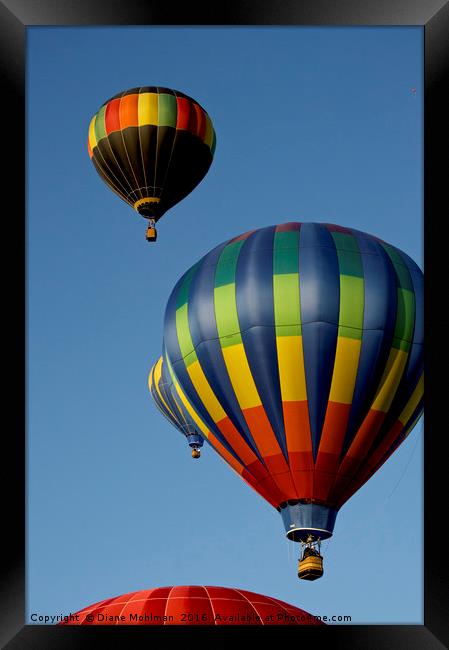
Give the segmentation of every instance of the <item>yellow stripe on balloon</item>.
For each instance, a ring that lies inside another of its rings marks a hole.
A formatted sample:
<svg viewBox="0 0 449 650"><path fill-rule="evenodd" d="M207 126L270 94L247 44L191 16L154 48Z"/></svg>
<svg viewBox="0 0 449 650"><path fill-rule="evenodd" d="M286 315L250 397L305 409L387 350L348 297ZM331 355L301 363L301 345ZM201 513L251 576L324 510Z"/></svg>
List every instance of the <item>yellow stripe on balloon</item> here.
<svg viewBox="0 0 449 650"><path fill-rule="evenodd" d="M261 400L252 376L244 348L242 343L222 348L222 352L231 383L240 407L243 410L261 405Z"/></svg>
<svg viewBox="0 0 449 650"><path fill-rule="evenodd" d="M277 336L276 338L281 395L283 402L292 401L303 401L307 400L307 392L305 375L302 336Z"/></svg>
<svg viewBox="0 0 449 650"><path fill-rule="evenodd" d="M95 134L95 128L96 114L92 119L90 123L88 135L89 140L89 144L91 148L92 151L97 144L97 140Z"/></svg>
<svg viewBox="0 0 449 650"><path fill-rule="evenodd" d="M151 125L158 125L158 94L154 93L140 93L138 101L138 126Z"/></svg>
<svg viewBox="0 0 449 650"><path fill-rule="evenodd" d="M210 147L212 143L213 139L213 128L211 120L207 113L205 113L206 123L206 127L205 131L204 140L205 144Z"/></svg>
<svg viewBox="0 0 449 650"><path fill-rule="evenodd" d="M161 356L153 366L154 374L153 380L156 385L160 379L162 370L162 358Z"/></svg>
<svg viewBox="0 0 449 650"><path fill-rule="evenodd" d="M172 398L176 406L176 407L178 414L178 420L182 420L183 424L187 429L188 424L183 410L181 406L179 401L179 397L175 394L175 391L172 391Z"/></svg>
<svg viewBox="0 0 449 650"><path fill-rule="evenodd" d="M337 343L332 380L329 397L329 401L345 404L351 404L352 402L358 367L362 340L338 336Z"/></svg>
<svg viewBox="0 0 449 650"><path fill-rule="evenodd" d="M424 374L422 374L410 398L405 407L401 413L399 417L400 422L405 425L408 421L417 407L424 394Z"/></svg>
<svg viewBox="0 0 449 650"><path fill-rule="evenodd" d="M209 438L209 431L206 425L190 404L181 387L175 378L173 381L175 391L178 397L202 433L206 438Z"/></svg>
<svg viewBox="0 0 449 650"><path fill-rule="evenodd" d="M148 387L150 391L151 392L154 381L153 380L153 376L156 363L152 367L148 376Z"/></svg>
<svg viewBox="0 0 449 650"><path fill-rule="evenodd" d="M206 410L211 416L214 422L217 423L226 417L226 413L219 402L208 381L198 360L196 360L187 367L187 371L196 391Z"/></svg>
<svg viewBox="0 0 449 650"><path fill-rule="evenodd" d="M379 388L371 408L378 411L387 412L389 409L393 400L403 374L407 362L408 352L403 351L396 348L391 348L386 367Z"/></svg>
<svg viewBox="0 0 449 650"><path fill-rule="evenodd" d="M172 416L176 421L177 417L170 408L164 398L159 388L159 382L161 378L162 366L162 358L161 356L154 366L154 383L157 393L160 398L166 409Z"/></svg>

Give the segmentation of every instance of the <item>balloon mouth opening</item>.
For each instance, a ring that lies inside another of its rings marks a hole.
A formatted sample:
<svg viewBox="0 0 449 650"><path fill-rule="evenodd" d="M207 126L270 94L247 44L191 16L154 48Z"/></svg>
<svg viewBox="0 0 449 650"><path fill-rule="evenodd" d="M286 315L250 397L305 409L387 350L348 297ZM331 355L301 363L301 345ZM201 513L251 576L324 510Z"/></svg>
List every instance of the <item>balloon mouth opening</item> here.
<svg viewBox="0 0 449 650"><path fill-rule="evenodd" d="M133 207L139 214L145 218L151 218L157 221L160 216L160 198L154 197L146 197L135 202Z"/></svg>
<svg viewBox="0 0 449 650"><path fill-rule="evenodd" d="M287 503L281 509L281 515L285 529L287 538L292 541L297 542L306 542L309 536L313 536L313 538L322 540L327 539L332 536L338 509L316 503L303 503L299 502Z"/></svg>
<svg viewBox="0 0 449 650"><path fill-rule="evenodd" d="M306 542L310 535L312 535L314 539L319 540L317 539L324 540L330 538L334 534L330 531L321 529L311 528L293 528L286 532L286 536L290 541L297 542Z"/></svg>

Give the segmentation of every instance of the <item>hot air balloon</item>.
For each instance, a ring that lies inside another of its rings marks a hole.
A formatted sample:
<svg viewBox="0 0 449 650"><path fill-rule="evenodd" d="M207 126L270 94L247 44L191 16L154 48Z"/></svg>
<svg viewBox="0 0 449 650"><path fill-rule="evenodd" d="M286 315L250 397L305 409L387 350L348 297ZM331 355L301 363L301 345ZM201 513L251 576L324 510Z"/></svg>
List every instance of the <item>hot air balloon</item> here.
<svg viewBox="0 0 449 650"><path fill-rule="evenodd" d="M212 163L216 142L215 132L210 118L204 109L193 99L181 92L167 88L150 86L130 89L116 95L104 103L91 120L88 137L88 152L96 170L104 182L119 196L140 214L149 221L146 237L148 241L156 241L157 234L155 224L165 212L187 196L203 179Z"/></svg>
<svg viewBox="0 0 449 650"><path fill-rule="evenodd" d="M192 458L198 459L201 454L200 449L203 445L203 437L199 435L194 421L185 409L173 389L173 381L164 368L162 357L161 356L151 369L148 379L150 393L156 406L165 418L186 437L188 443L192 450Z"/></svg>
<svg viewBox="0 0 449 650"><path fill-rule="evenodd" d="M319 618L283 601L241 589L211 586L168 586L133 592L101 601L65 617L58 625L265 625L269 624L284 625L326 625Z"/></svg>
<svg viewBox="0 0 449 650"><path fill-rule="evenodd" d="M169 298L165 313L163 358L180 400L190 409L200 431L219 452L235 471L281 514L288 539L301 543L302 552L297 575L312 581L323 574L320 542L332 536L338 510L383 464L407 436L423 412L423 274L414 261L398 248L360 231L331 224L292 222L251 231L222 243L193 265L178 281Z"/></svg>

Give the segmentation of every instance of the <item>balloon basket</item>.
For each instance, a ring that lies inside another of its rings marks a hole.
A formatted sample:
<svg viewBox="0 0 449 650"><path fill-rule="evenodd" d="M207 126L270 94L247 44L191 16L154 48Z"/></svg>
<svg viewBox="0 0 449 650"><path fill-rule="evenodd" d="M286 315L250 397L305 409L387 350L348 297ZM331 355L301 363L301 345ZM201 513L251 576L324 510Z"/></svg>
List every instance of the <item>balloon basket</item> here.
<svg viewBox="0 0 449 650"><path fill-rule="evenodd" d="M146 240L149 242L155 242L157 239L157 233L156 228L152 227L148 227L147 231L146 232Z"/></svg>
<svg viewBox="0 0 449 650"><path fill-rule="evenodd" d="M311 581L315 580L319 578L323 575L323 558L320 556L310 556L298 561L298 578Z"/></svg>
<svg viewBox="0 0 449 650"><path fill-rule="evenodd" d="M320 578L323 574L323 558L320 553L321 540L316 538L311 533L307 537L306 541L301 541L301 545L304 550L298 562L298 578L311 581Z"/></svg>

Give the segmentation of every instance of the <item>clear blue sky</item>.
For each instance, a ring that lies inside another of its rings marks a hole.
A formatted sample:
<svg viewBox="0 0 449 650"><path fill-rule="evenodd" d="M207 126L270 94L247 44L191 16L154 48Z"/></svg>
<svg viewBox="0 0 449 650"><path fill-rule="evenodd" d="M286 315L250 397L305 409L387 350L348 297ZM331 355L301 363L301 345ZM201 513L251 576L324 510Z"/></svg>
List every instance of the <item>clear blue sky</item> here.
<svg viewBox="0 0 449 650"><path fill-rule="evenodd" d="M230 470L207 444L200 461L193 461L184 440L155 409L146 386L149 369L161 353L163 314L169 294L179 276L216 244L250 229L291 220L331 222L369 232L404 250L423 268L422 116L423 112L422 28L407 28L54 28L34 27L28 29L27 164L28 168L27 227L28 334L27 405L27 614L67 614L102 599L145 588L175 584L199 584L238 587L276 597L319 615L351 615L353 623L423 623L422 508L422 421L383 468L340 511L332 540L325 542L325 576L312 584L296 578L298 546L286 540L280 515ZM121 90L143 85L162 85L182 91L199 101L211 116L218 136L214 162L202 184L160 220L157 245L145 243L145 221L103 184L89 160L86 143L89 120L104 101Z"/></svg>

